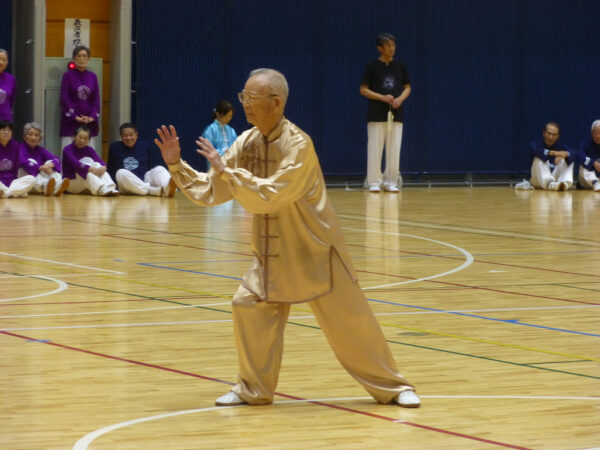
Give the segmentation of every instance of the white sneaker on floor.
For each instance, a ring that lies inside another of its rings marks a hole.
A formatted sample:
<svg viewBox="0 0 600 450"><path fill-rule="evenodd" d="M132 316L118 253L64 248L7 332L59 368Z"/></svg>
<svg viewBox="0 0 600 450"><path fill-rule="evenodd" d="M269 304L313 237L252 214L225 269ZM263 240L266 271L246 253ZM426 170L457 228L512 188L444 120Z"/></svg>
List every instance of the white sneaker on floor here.
<svg viewBox="0 0 600 450"><path fill-rule="evenodd" d="M554 191L558 191L559 189L559 184L560 183L552 181L554 182L549 182L549 184L547 186L547 190Z"/></svg>
<svg viewBox="0 0 600 450"><path fill-rule="evenodd" d="M600 192L600 182L597 182L593 184L593 190L597 192Z"/></svg>
<svg viewBox="0 0 600 450"><path fill-rule="evenodd" d="M398 193L400 190L397 186L393 185L386 185L388 186L384 186L384 191L392 193Z"/></svg>
<svg viewBox="0 0 600 450"><path fill-rule="evenodd" d="M523 179L524 180L520 182L515 185L515 189L520 190L534 190L534 187L531 185L530 181Z"/></svg>
<svg viewBox="0 0 600 450"><path fill-rule="evenodd" d="M420 399L414 391L415 390L405 390L400 393L396 398L396 402L399 406L407 408L416 408L420 407L421 403Z"/></svg>
<svg viewBox="0 0 600 450"><path fill-rule="evenodd" d="M234 406L246 404L248 403L242 399L235 393L235 392L231 391L226 394L216 399L215 404L218 406Z"/></svg>
<svg viewBox="0 0 600 450"><path fill-rule="evenodd" d="M373 193L379 193L381 189L380 190L380 186L376 185L372 185L370 186L369 187L369 191Z"/></svg>

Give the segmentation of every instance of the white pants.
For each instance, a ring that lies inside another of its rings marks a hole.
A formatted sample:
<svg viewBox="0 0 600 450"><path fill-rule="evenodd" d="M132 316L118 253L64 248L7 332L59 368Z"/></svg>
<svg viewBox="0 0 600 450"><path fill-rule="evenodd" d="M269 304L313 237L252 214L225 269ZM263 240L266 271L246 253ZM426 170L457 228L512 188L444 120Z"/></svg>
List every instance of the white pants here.
<svg viewBox="0 0 600 450"><path fill-rule="evenodd" d="M387 122L370 122L367 124L368 138L367 185L371 186L378 186L382 184L390 186L401 186L402 180L399 169L401 147L403 131L403 123L397 122L393 122L389 133ZM382 154L384 146L386 151L385 164L385 170L382 176L381 167Z"/></svg>
<svg viewBox="0 0 600 450"><path fill-rule="evenodd" d="M54 171L49 175L45 173L40 171L35 178L35 183L31 191L38 194L45 194L47 185L50 179L55 179L55 186L53 192L53 194L57 192L60 189L62 181L62 175L58 172ZM23 169L19 169L19 175L22 176L27 174Z"/></svg>
<svg viewBox="0 0 600 450"><path fill-rule="evenodd" d="M75 179L71 179L67 192L74 194L78 194L88 190L93 195L104 195L108 192L112 191L116 191L116 185L108 173L104 173L103 177L99 177L90 172L89 171L85 180L79 175L77 174ZM81 163L89 165L92 167L101 167L100 163L93 161L90 157L85 157L80 160Z"/></svg>
<svg viewBox="0 0 600 450"><path fill-rule="evenodd" d="M594 184L600 182L594 170L587 170L584 166L580 166L578 175L579 183L582 188L590 189L594 189Z"/></svg>
<svg viewBox="0 0 600 450"><path fill-rule="evenodd" d="M35 183L35 178L30 175L26 175L13 180L8 188L4 183L0 182L0 198L9 197L26 197L28 192L32 189Z"/></svg>
<svg viewBox="0 0 600 450"><path fill-rule="evenodd" d="M61 137L61 148L63 149L68 145L70 145L73 141L74 137L73 136L69 137L63 137L65 136ZM87 145L95 149L96 149L96 137L90 137L90 139Z"/></svg>
<svg viewBox="0 0 600 450"><path fill-rule="evenodd" d="M534 157L531 169L531 184L538 189L548 189L548 184L551 182L562 182L566 183L569 189L573 184L573 177L574 163L568 164L563 158L557 166L552 171L548 161L545 162L538 158Z"/></svg>
<svg viewBox="0 0 600 450"><path fill-rule="evenodd" d="M138 195L147 195L152 187L158 187L165 191L167 190L171 177L167 169L162 166L157 166L145 173L143 182L137 175L126 169L119 169L116 173L116 180L121 193L128 193Z"/></svg>

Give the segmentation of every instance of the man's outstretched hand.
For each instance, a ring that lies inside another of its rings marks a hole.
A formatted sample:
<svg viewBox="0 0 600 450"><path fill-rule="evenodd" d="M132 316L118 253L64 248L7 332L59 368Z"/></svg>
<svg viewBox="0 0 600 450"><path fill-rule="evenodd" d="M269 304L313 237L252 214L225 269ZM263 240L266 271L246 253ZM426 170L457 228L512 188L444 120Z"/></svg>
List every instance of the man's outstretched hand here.
<svg viewBox="0 0 600 450"><path fill-rule="evenodd" d="M200 136L196 142L197 146L198 144L197 152L206 158L210 164L213 169L219 174L223 171L225 167L222 161L221 157L219 153L213 146L209 140L201 137Z"/></svg>
<svg viewBox="0 0 600 450"><path fill-rule="evenodd" d="M164 124L156 130L159 137L154 139L155 144L159 147L164 160L167 165L175 164L180 161L181 155L181 151L179 143L179 138L173 124L168 128Z"/></svg>

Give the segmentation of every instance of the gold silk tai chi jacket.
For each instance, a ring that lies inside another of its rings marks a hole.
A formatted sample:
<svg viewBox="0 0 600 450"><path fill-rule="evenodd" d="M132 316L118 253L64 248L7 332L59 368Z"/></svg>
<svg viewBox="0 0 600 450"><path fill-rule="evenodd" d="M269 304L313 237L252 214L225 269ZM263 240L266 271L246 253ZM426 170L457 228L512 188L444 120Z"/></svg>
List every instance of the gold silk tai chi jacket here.
<svg viewBox="0 0 600 450"><path fill-rule="evenodd" d="M264 137L256 127L241 134L222 157L226 168L218 175L212 167L208 173L199 173L182 161L169 166L169 170L178 187L192 202L206 206L214 206L235 198L248 212L253 214L252 248L255 259L243 278L242 285L256 296L259 301L293 303L309 301L332 291L332 258L339 258L352 281L357 281L337 216L327 196L326 187L311 137L283 117L273 131Z"/></svg>

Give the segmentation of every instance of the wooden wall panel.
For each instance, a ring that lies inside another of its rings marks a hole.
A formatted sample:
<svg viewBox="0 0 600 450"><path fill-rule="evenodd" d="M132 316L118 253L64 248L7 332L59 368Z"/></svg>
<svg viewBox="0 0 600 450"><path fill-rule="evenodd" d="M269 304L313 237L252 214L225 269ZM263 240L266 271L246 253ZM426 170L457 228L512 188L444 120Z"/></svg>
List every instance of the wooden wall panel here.
<svg viewBox="0 0 600 450"><path fill-rule="evenodd" d="M109 22L110 18L110 0L95 0L91 1L71 0L46 0L46 15L48 21L60 21L66 18L89 18L94 21L100 21Z"/></svg>

